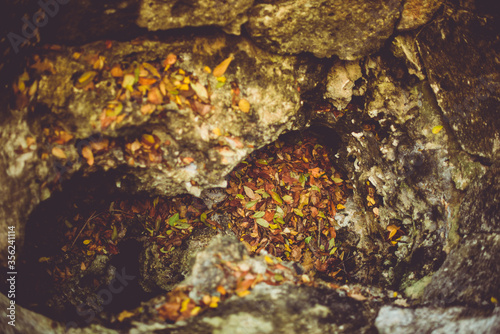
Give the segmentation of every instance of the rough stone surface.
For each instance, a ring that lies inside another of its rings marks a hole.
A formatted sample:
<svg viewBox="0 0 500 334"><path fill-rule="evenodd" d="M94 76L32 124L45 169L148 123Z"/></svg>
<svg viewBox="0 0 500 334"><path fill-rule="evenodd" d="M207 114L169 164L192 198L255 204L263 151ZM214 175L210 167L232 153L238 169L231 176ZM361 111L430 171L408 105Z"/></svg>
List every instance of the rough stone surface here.
<svg viewBox="0 0 500 334"><path fill-rule="evenodd" d="M359 65L359 61L338 61L333 64L328 74L327 79L326 91L323 97L331 101L332 103L337 109L344 109L351 100L355 86L355 82L362 77L361 68ZM357 95L363 95L358 93Z"/></svg>
<svg viewBox="0 0 500 334"><path fill-rule="evenodd" d="M253 333L257 334L272 333L312 333L316 334L325 333L362 333L366 327L370 327L364 314L360 311L361 303L328 289L305 287L297 287L286 284L278 286L271 286L259 283L246 298L233 297L229 299L216 310L207 314L202 318L195 318L184 328L175 329L170 333L214 333L224 334L237 333Z"/></svg>
<svg viewBox="0 0 500 334"><path fill-rule="evenodd" d="M464 199L460 208L458 219L459 223L458 234L462 238L456 248L451 251L443 265L433 277L431 283L427 286L424 296L425 301L440 305L458 304L477 305L483 306L491 304L491 297L498 299L500 295L500 265L497 259L500 254L500 236L498 232L499 212L498 190L500 185L500 170L498 165L493 165L486 174L478 183L471 186Z"/></svg>
<svg viewBox="0 0 500 334"><path fill-rule="evenodd" d="M440 308L435 308L427 307L414 309L408 308L405 309L392 306L385 306L381 308L375 321L375 325L380 334L413 333L432 333L436 334L457 333L485 333L492 334L500 331L500 310L498 307L492 312L485 311L485 312L472 311L462 307Z"/></svg>
<svg viewBox="0 0 500 334"><path fill-rule="evenodd" d="M397 26L397 30L409 30L417 28L427 23L443 3L443 0L407 0L404 4L403 10L401 14L401 18Z"/></svg>
<svg viewBox="0 0 500 334"><path fill-rule="evenodd" d="M224 177L250 152L276 139L282 133L299 125L300 94L297 88L300 84L302 93L311 90L317 83L323 67L317 61L312 68L306 57L287 57L272 55L255 48L246 40L220 36L209 38L185 38L167 43L148 41L140 43L117 43L109 50L102 41L85 46L85 54L101 54L109 65L134 61L139 63L161 61L170 53L176 53L182 61L181 68L195 74L202 83L212 86L211 103L213 107L207 116L199 116L189 108L179 109L175 103L164 104L156 110L166 110L167 116L161 120L156 113L145 116L140 111L140 106L130 101L124 104L124 112L130 114L122 122L105 128L101 127L99 117L109 101L113 100L120 87L105 69L94 90L82 90L74 87L74 77L92 68L89 64L71 57L80 48L70 48L41 55L53 63L55 73L43 73L39 79L37 95L30 101L33 112L26 110L10 110L4 121L5 130L1 134L3 145L0 155L2 194L2 226L17 226L18 246L22 247L24 223L35 204L50 197L51 191L44 184L59 184L79 171L86 175L101 171L108 171L122 189L131 192L149 191L166 196L188 192L198 197L203 189L225 185ZM155 134L164 142L170 142L163 157L165 164L129 166L124 156L124 148L115 147L101 157L97 157L94 165L90 166L78 155L83 146L104 139L112 140L119 138L132 141L147 132ZM62 147L68 159L61 160L50 154L54 144L44 144L43 128L58 125L75 137ZM228 84L215 90L217 79L202 70L206 66L213 68L232 53L235 58L225 74ZM251 111L245 113L232 108L230 83L233 79L238 82L242 97L250 101ZM27 146L25 140L28 135L38 140L30 150ZM40 159L42 152L50 153L47 160ZM15 153L21 147L29 151L22 154ZM187 157L195 160L188 164L181 160ZM6 240L0 241L2 248ZM213 132L217 128L221 134Z"/></svg>
<svg viewBox="0 0 500 334"><path fill-rule="evenodd" d="M379 280L406 288L438 269L445 257L443 246L456 221L456 216L451 209L459 199L457 188L462 189L484 173L484 168L462 151L447 128L436 134L432 132L433 127L443 125L439 107L428 84L409 71L406 65L409 61L403 51L398 58L389 54L367 57L362 63L363 80L367 82L364 111L348 111L341 119L321 120L333 126L347 144L339 153L339 162L349 171L354 187L353 202L348 201L345 211L338 213L340 224L360 236L358 250L365 250L357 254L358 266L366 268L357 272L357 279L374 279L373 272L380 272ZM403 227L406 234L391 255L381 257L370 249L387 250L388 244L369 236L387 233L386 227L392 224ZM375 188L381 202L376 212L367 207L367 182ZM363 124L376 121L380 127L376 136L363 128ZM367 262L371 264L363 266Z"/></svg>
<svg viewBox="0 0 500 334"><path fill-rule="evenodd" d="M469 153L483 157L492 161L498 158L500 150L500 119L499 115L500 105L500 66L494 52L485 52L485 50L498 50L499 45L498 34L498 22L490 17L479 17L468 11L447 8L444 15L423 28L417 37L417 43L430 82L445 117L463 148Z"/></svg>
<svg viewBox="0 0 500 334"><path fill-rule="evenodd" d="M256 43L274 52L294 54L304 52L310 52L319 57L330 57L336 55L342 59L353 60L378 51L387 39L393 32L396 22L400 16L402 5L401 0L379 1L352 1L348 2L337 0L322 1L318 0L306 1L295 1L287 0L258 4L253 7L250 16L249 21L245 26L249 33Z"/></svg>
<svg viewBox="0 0 500 334"><path fill-rule="evenodd" d="M221 27L228 33L239 35L241 27L248 19L247 12L255 0L232 0L223 2L214 0L204 0L186 1L170 0L166 1L154 0L141 1L139 16L137 20L138 25L152 31L186 27L201 26L208 26L212 25Z"/></svg>

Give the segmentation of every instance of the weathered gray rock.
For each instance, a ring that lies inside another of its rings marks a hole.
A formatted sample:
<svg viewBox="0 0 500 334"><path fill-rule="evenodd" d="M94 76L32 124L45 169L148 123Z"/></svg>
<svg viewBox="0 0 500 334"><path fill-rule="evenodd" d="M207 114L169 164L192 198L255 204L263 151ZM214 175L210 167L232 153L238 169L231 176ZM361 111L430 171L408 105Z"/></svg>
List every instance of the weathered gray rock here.
<svg viewBox="0 0 500 334"><path fill-rule="evenodd" d="M482 179L470 187L459 210L458 220L459 224L458 233L461 239L456 247L451 251L443 265L433 277L424 294L424 301L439 305L460 304L490 306L494 297L498 300L500 293L500 265L497 259L500 255L500 234L498 230L499 214L500 210L498 198L500 183L500 170L498 165L493 165Z"/></svg>
<svg viewBox="0 0 500 334"><path fill-rule="evenodd" d="M497 24L493 18L489 17L480 18L471 12L447 8L444 15L423 28L417 37L417 43L430 82L446 120L449 124L461 145L468 153L492 160L498 159L500 148L500 119L499 115L500 105L500 66L493 53L485 50L496 50L499 45Z"/></svg>
<svg viewBox="0 0 500 334"><path fill-rule="evenodd" d="M141 2L137 23L140 27L144 27L152 31L187 27L210 26L218 26L228 33L240 35L241 25L248 21L247 12L253 4L254 0L233 0L222 2L214 0L204 0L186 1L170 0L166 1L150 0Z"/></svg>
<svg viewBox="0 0 500 334"><path fill-rule="evenodd" d="M493 312L487 311L481 312L475 309L475 311L461 307L441 308L434 308L428 307L413 309L407 308L405 309L392 306L385 306L381 308L375 321L375 325L381 334L390 333L432 333L436 334L457 333L463 334L468 333L485 333L492 334L500 331L500 312L498 306Z"/></svg>
<svg viewBox="0 0 500 334"><path fill-rule="evenodd" d="M319 58L336 56L346 60L354 60L378 51L393 31L402 9L402 1L398 0L384 1L354 1L346 2L338 0L321 1L317 0L309 1L294 1L288 0L257 4L252 8L249 20L245 26L249 33L256 43L273 52L292 54L310 52Z"/></svg>

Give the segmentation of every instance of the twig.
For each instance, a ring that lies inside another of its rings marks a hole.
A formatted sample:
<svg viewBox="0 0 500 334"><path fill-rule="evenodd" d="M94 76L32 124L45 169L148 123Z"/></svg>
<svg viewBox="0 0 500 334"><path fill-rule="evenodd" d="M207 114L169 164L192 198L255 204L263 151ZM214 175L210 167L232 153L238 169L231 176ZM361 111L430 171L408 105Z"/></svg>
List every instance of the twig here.
<svg viewBox="0 0 500 334"><path fill-rule="evenodd" d="M94 211L91 215L86 221L73 241L70 248L72 248L74 245L76 241L82 232L85 228L88 223L94 218L98 215L95 215L96 211Z"/></svg>

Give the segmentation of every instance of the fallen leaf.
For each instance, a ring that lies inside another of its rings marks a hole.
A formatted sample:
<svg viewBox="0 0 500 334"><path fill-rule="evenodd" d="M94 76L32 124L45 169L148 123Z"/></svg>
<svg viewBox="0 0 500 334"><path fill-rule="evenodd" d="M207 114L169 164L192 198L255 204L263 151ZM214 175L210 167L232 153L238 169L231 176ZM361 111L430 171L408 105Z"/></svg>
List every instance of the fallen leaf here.
<svg viewBox="0 0 500 334"><path fill-rule="evenodd" d="M65 153L62 149L57 147L53 147L52 150L52 155L53 155L58 158L62 159L66 159L67 157Z"/></svg>
<svg viewBox="0 0 500 334"><path fill-rule="evenodd" d="M432 128L432 132L433 134L437 134L442 130L443 126L441 125L437 126L435 126Z"/></svg>
<svg viewBox="0 0 500 334"><path fill-rule="evenodd" d="M251 107L249 102L245 99L240 99L239 103L238 101L238 106L241 111L247 113L250 111L250 107Z"/></svg>
<svg viewBox="0 0 500 334"><path fill-rule="evenodd" d="M125 310L123 311L118 315L117 319L121 322L126 319L131 317L135 314L126 310Z"/></svg>
<svg viewBox="0 0 500 334"><path fill-rule="evenodd" d="M234 58L235 57L231 56L227 58L214 68L213 73L213 74L216 78L217 77L223 76L231 62Z"/></svg>
<svg viewBox="0 0 500 334"><path fill-rule="evenodd" d="M93 153L89 146L86 146L82 148L82 155L87 161L88 165L92 166L94 163L94 158Z"/></svg>

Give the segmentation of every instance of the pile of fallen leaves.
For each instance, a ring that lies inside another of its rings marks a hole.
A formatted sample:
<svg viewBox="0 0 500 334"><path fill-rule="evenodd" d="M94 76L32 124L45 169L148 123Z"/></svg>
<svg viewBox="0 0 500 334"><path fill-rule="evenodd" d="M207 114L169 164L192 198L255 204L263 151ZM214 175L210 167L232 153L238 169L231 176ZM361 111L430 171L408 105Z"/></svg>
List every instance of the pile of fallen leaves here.
<svg viewBox="0 0 500 334"><path fill-rule="evenodd" d="M256 152L248 159L239 165L230 175L228 191L229 197L219 209L231 215L232 221L229 226L252 253L258 253L262 250L282 259L300 262L306 270L313 270L335 277L341 270L345 255L340 241L336 240L335 217L337 210L342 210L352 187L334 167L330 159L330 152L328 148L320 144L315 136L305 133L302 140L285 144L280 140Z"/></svg>
<svg viewBox="0 0 500 334"><path fill-rule="evenodd" d="M64 253L72 253L74 258L81 258L80 270L86 270L97 254L119 254L118 243L125 237L138 237L145 236L149 242L159 244L160 255L170 253L183 242L192 232L195 227L205 226L200 217L205 207L202 201L191 196L178 196L174 198L165 198L126 200L111 203L108 210L92 213L88 218L84 218L80 213L75 214L72 219L66 219L65 243L61 248L62 252L58 258L40 257L38 262L47 262L52 264L49 272L55 281L67 279L73 275L67 263L61 260ZM141 235L131 235L126 231L134 224L140 224L142 231Z"/></svg>

